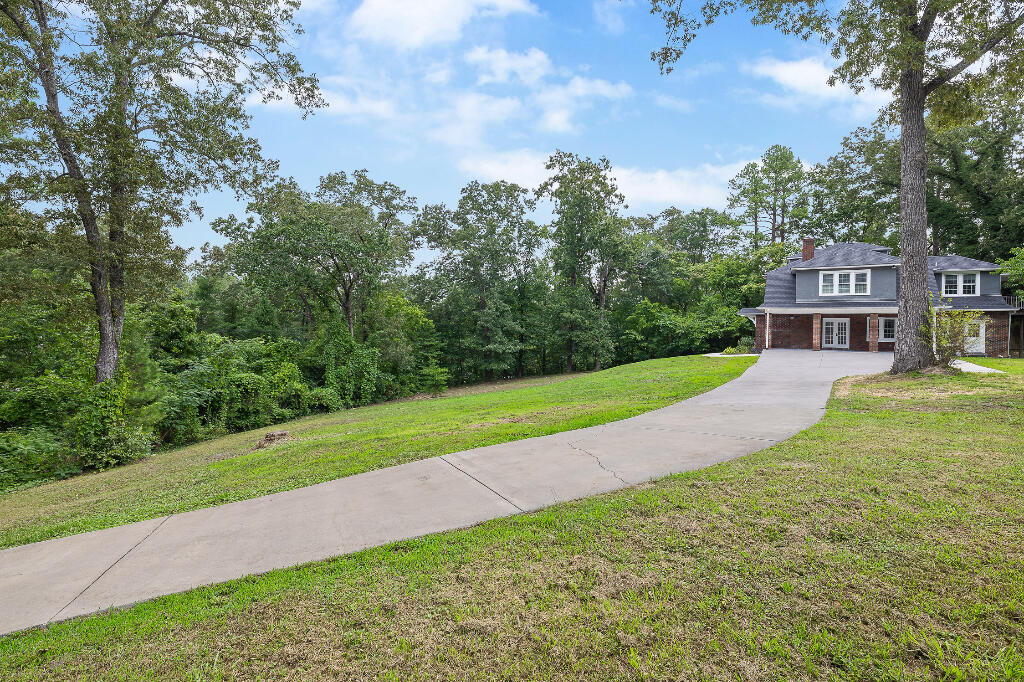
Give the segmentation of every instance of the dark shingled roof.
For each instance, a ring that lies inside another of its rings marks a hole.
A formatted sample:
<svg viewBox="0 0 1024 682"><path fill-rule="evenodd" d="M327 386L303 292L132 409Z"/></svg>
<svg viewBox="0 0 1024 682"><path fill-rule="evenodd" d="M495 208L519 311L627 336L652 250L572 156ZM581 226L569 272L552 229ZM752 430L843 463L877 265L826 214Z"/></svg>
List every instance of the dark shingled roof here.
<svg viewBox="0 0 1024 682"><path fill-rule="evenodd" d="M966 257L955 255L948 256L930 256L928 259L930 269L934 271L957 270L997 270L1001 267L992 263Z"/></svg>
<svg viewBox="0 0 1024 682"><path fill-rule="evenodd" d="M791 255L786 264L766 274L766 293L762 308L824 309L863 308L891 308L897 306L895 301L865 300L861 301L839 300L796 303L796 279L794 269L841 267L861 267L873 265L899 265L899 259L891 255L889 247L859 242L837 244L817 249L814 258L807 261L800 260L800 254ZM937 306L946 306L957 309L1014 310L1001 296L996 295L953 297L943 298L934 274L928 278L929 289ZM960 256L947 256L929 257L929 267L932 272L947 270L993 270L999 268L995 264ZM761 308L746 308L740 311L741 315L764 313Z"/></svg>
<svg viewBox="0 0 1024 682"><path fill-rule="evenodd" d="M971 309L973 310L1012 311L1016 309L1011 305L1000 295L982 295L980 296L969 296L947 297L935 300L936 306L949 307L953 309Z"/></svg>
<svg viewBox="0 0 1024 682"><path fill-rule="evenodd" d="M806 261L799 261L792 263L793 268L801 268L856 267L879 265L899 265L899 259L888 252L888 247L856 242L837 244L816 250L813 258Z"/></svg>

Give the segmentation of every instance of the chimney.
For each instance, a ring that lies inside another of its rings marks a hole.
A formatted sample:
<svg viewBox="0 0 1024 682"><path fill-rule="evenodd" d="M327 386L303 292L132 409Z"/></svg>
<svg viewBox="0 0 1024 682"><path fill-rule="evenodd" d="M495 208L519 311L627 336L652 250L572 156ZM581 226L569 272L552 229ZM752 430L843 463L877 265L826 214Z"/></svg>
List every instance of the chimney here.
<svg viewBox="0 0 1024 682"><path fill-rule="evenodd" d="M805 261L812 259L814 257L815 249L815 241L813 237L806 237L803 239L802 256L802 260Z"/></svg>

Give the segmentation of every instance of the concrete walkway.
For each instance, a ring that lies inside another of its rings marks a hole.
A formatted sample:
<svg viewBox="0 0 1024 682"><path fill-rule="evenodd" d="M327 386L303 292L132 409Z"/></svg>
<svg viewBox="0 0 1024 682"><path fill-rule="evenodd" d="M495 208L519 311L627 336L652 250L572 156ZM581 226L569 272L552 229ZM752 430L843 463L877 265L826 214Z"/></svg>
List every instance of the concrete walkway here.
<svg viewBox="0 0 1024 682"><path fill-rule="evenodd" d="M882 372L891 366L892 354L769 350L740 377L709 392L665 408L606 425L459 452L272 495L0 551L0 634L40 625L193 588L348 553L389 542L462 527L632 485L674 473L702 468L760 450L803 430L821 418L834 381L842 376Z"/></svg>

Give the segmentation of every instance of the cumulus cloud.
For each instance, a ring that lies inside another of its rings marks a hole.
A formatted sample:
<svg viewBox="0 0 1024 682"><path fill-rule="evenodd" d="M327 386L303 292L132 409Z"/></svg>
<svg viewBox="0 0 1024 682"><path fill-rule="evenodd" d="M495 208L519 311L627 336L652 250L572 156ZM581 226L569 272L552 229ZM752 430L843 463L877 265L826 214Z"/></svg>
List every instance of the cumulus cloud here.
<svg viewBox="0 0 1024 682"><path fill-rule="evenodd" d="M547 54L535 46L522 53L510 52L501 48L494 49L481 46L477 46L470 50L465 57L467 62L479 68L478 84L497 83L506 83L515 78L528 86L534 86L551 71L551 63Z"/></svg>
<svg viewBox="0 0 1024 682"><path fill-rule="evenodd" d="M517 13L537 14L537 7L528 0L363 0L350 17L349 28L356 37L386 44L403 49L412 49L437 44L454 42L460 38L466 25L472 20L479 17L502 17Z"/></svg>
<svg viewBox="0 0 1024 682"><path fill-rule="evenodd" d="M617 100L629 97L632 93L632 88L623 81L613 83L603 79L596 79L574 76L566 84L543 87L537 94L536 99L542 111L540 123L540 129L550 132L572 132L576 129L572 119L576 113L593 105L594 100L599 99Z"/></svg>
<svg viewBox="0 0 1024 682"><path fill-rule="evenodd" d="M811 57L797 60L781 60L769 57L765 57L741 67L744 72L757 77L771 80L781 88L781 92L762 92L758 98L766 105L795 110L808 107L819 107L830 106L857 118L868 117L890 102L890 94L869 87L860 93L856 93L846 85L840 84L833 86L827 84L832 71L822 58Z"/></svg>
<svg viewBox="0 0 1024 682"><path fill-rule="evenodd" d="M672 169L650 169L635 167L614 167L612 172L628 204L635 208L654 208L672 205L682 208L695 208L708 206L725 209L728 192L727 182L748 162L744 160L730 163L716 164L705 163L694 167L683 167ZM544 166L549 155L532 149L513 150L469 155L459 159L458 168L468 176L486 181L506 180L530 187L536 187L549 175Z"/></svg>

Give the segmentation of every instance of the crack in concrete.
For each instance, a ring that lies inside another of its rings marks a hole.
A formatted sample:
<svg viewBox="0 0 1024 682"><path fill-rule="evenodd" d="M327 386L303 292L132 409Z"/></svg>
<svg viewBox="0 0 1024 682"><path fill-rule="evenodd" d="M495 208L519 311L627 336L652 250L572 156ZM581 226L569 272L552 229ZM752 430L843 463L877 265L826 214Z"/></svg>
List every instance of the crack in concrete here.
<svg viewBox="0 0 1024 682"><path fill-rule="evenodd" d="M566 441L567 445L571 448L589 456L595 460L595 461L601 469L609 473L615 478L627 486L635 485L627 481L620 476L613 470L605 466L599 457L590 451L576 445L582 439L574 441ZM607 425L602 425L601 430L598 435L603 434L607 427Z"/></svg>
<svg viewBox="0 0 1024 682"><path fill-rule="evenodd" d="M496 490L466 471L456 465L444 456L439 457L451 466L456 470L462 473L506 502L522 513L526 511L510 499L506 497Z"/></svg>
<svg viewBox="0 0 1024 682"><path fill-rule="evenodd" d="M153 535L172 515L169 515L162 518L160 522L148 533L113 562L94 579L43 624L48 625L56 619L79 598L94 585L115 566L129 554Z"/></svg>

